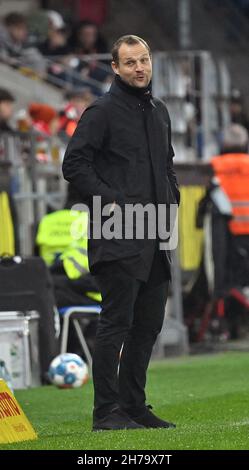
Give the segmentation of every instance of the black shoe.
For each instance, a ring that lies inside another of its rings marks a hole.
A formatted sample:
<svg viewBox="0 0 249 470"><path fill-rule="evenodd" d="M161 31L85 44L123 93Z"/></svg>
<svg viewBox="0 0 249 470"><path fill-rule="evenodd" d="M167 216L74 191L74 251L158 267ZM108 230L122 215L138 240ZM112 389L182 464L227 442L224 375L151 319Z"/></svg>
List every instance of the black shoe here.
<svg viewBox="0 0 249 470"><path fill-rule="evenodd" d="M145 427L139 424L131 419L125 412L118 408L117 407L106 416L99 419L95 419L93 425L93 431L115 430L134 429L142 429Z"/></svg>
<svg viewBox="0 0 249 470"><path fill-rule="evenodd" d="M137 423L145 427L146 428L174 428L177 426L176 425L170 422L168 422L159 418L151 412L152 406L148 405L144 411L140 414L138 416L134 416L129 414L130 418L136 422Z"/></svg>

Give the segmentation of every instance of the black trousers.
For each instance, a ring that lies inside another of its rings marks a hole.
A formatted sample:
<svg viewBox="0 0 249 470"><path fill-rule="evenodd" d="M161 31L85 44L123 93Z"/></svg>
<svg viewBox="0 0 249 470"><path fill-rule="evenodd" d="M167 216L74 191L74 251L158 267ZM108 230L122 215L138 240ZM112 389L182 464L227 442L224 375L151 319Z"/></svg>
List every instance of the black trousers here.
<svg viewBox="0 0 249 470"><path fill-rule="evenodd" d="M145 390L146 380L146 374L154 344L163 324L165 308L168 292L169 281L167 272L163 265L161 252L156 250L153 260L149 278L147 282L140 281L127 272L118 260L104 263L99 267L96 278L102 297L102 310L97 330L93 359L94 405L94 419L103 417L115 407L118 406L131 413L138 414L144 409L146 400Z"/></svg>

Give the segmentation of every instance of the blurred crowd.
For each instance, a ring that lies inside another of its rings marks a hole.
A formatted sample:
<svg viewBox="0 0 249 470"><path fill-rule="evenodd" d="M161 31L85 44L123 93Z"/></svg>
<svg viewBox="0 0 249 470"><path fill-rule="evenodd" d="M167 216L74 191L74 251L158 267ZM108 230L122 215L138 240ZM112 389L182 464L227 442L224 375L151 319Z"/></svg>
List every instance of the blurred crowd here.
<svg viewBox="0 0 249 470"><path fill-rule="evenodd" d="M91 104L95 97L90 90L86 89L79 91L65 93L65 100L60 109L56 109L48 104L33 102L29 103L28 107L20 110L15 113L14 108L15 96L6 89L0 88L0 133L17 131L24 132L34 130L46 136L52 136L57 135L65 142L73 133L76 127L78 121L81 115L87 107Z"/></svg>
<svg viewBox="0 0 249 470"><path fill-rule="evenodd" d="M42 163L53 162L61 163L66 145L69 139L72 135L76 127L81 115L87 107L91 104L95 97L89 89L85 89L73 92L65 92L64 101L58 110L51 105L38 102L30 102L26 108L22 108L15 112L15 96L6 89L0 88L0 138L6 136L22 136L20 142L24 142L19 149L22 160L27 153L25 136L29 137L33 134L35 141L35 158ZM0 141L0 158L5 159L5 152L8 152L8 146L4 145L4 141Z"/></svg>
<svg viewBox="0 0 249 470"><path fill-rule="evenodd" d="M72 135L83 112L96 98L90 88L86 87L64 92L64 101L58 110L49 104L37 102L30 102L27 107L16 111L14 105L15 101L15 97L8 89L0 88L0 133L18 131L22 132L35 131L47 137L58 136L62 142L66 144L68 140ZM230 119L230 123L242 125L249 133L249 119L247 110L243 96L238 89L233 89L229 105ZM190 118L185 120L191 124L189 124L190 131L193 113L191 108L191 113L187 112Z"/></svg>
<svg viewBox="0 0 249 470"><path fill-rule="evenodd" d="M57 86L70 89L81 88L87 85L95 95L99 95L106 91L111 79L111 70L105 60L88 60L88 56L108 53L108 46L106 40L100 33L97 25L92 21L84 20L69 27L64 21L63 17L56 11L49 10L42 13L45 26L42 34L32 32L27 18L22 14L13 12L8 14L4 17L0 26L0 61L19 69L25 73L33 74L49 81Z"/></svg>
<svg viewBox="0 0 249 470"><path fill-rule="evenodd" d="M0 61L18 69L23 73L51 82L65 93L65 100L60 109L55 109L49 104L31 102L26 109L19 110L15 115L13 111L13 105L15 97L10 94L8 90L0 89L0 96L1 108L0 115L0 130L11 130L10 121L15 129L22 131L33 129L48 136L58 135L64 142L72 135L81 114L87 106L99 96L109 89L113 77L108 54L109 50L107 42L100 32L99 26L91 20L84 19L77 23L67 24L62 16L58 11L50 10L42 10L39 14L44 23L42 28L34 28L27 17L19 13L9 13L4 17L0 26ZM185 132L185 148L196 148L198 156L202 158L203 142L200 123L201 115L201 105L192 94L194 85L191 81L188 63L183 60L178 79L174 76L174 86L179 85L181 89L173 91L169 89L169 80L163 81L166 97L171 93L185 95L184 111L170 108L172 119L172 129L177 132ZM249 131L249 120L244 99L239 90L233 90L229 104L230 122L242 125ZM220 138L219 132L217 138L218 142ZM195 80L199 81L196 75Z"/></svg>

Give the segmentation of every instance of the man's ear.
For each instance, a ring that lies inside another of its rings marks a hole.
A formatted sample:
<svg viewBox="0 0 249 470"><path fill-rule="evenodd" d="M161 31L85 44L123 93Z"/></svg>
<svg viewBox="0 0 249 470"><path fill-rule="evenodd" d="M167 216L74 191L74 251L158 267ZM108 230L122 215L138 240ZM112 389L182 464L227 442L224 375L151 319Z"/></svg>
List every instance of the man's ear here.
<svg viewBox="0 0 249 470"><path fill-rule="evenodd" d="M117 64L113 61L111 63L112 70L113 70L115 74L118 74L118 68Z"/></svg>

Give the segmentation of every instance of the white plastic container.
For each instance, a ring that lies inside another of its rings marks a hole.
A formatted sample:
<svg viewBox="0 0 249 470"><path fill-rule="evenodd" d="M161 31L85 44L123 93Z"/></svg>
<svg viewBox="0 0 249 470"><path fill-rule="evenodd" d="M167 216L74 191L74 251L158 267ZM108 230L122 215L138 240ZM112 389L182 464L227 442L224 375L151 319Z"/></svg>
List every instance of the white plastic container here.
<svg viewBox="0 0 249 470"><path fill-rule="evenodd" d="M38 328L39 314L35 311L27 312L0 312L0 359L4 361L11 376L11 381L14 389L24 389L30 387L35 387L40 385L39 343L38 340Z"/></svg>

